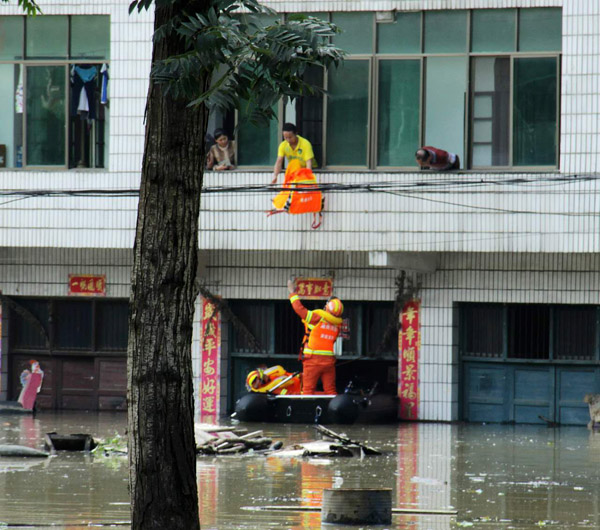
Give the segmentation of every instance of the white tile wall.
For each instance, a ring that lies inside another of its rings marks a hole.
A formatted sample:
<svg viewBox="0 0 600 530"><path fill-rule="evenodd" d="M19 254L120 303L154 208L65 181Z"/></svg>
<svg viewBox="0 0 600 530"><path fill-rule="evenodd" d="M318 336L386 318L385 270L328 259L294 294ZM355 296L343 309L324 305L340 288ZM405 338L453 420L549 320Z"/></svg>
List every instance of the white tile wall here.
<svg viewBox="0 0 600 530"><path fill-rule="evenodd" d="M335 275L337 294L346 299L392 300L394 269L368 267L367 251L442 251L442 265L436 273L424 274L421 373L421 420L452 420L458 416L458 380L452 304L459 301L554 303L600 303L600 191L597 179L559 179L557 174L533 175L358 173L319 174L320 181L350 183L396 181L405 195L399 196L376 193L328 194L323 226L317 231L310 230L310 217L281 215L266 219L272 194L203 195L200 244L207 252L206 280L210 288L225 297L285 298L285 281L289 275ZM129 270L137 203L133 198L50 198L0 200L0 287L6 295L64 296L67 273L107 273L109 296L128 296ZM271 0L267 4L281 11L326 11L448 9L519 7L563 7L563 43L561 95L560 174L596 175L600 158L600 2L585 0L378 0L367 1ZM111 14L111 123L109 169L105 171L48 171L24 172L4 170L0 173L0 191L32 189L126 189L138 187L144 136L143 119L151 51L152 11L128 15L128 2L65 0L44 3L46 14ZM269 183L269 172L237 172L230 175L207 174L205 186ZM17 5L2 5L1 14L22 14ZM430 185L413 194L415 182ZM198 325L195 321L194 347L197 351ZM507 182L519 178L529 179L527 183ZM195 375L199 376L198 360L195 356Z"/></svg>
<svg viewBox="0 0 600 530"><path fill-rule="evenodd" d="M141 162L143 150L144 130L143 118L147 91L150 66L153 26L153 11L128 14L129 3L110 0L99 2L83 2L79 0L51 0L41 5L44 15L70 14L111 15L111 52L109 89L110 127L108 168L104 170L28 171L1 170L0 191L27 189L106 189L139 188ZM65 245L77 248L82 241L101 241L100 246L128 248L132 243L132 238L124 238L117 232L107 237L96 238L92 235L85 235L79 238L71 234L67 238L72 242ZM57 244L61 245L64 238L51 232L33 233L27 239L27 245L42 247ZM2 227L27 227L27 221L17 215L13 217L4 213L4 206L0 204L0 216L3 216ZM22 10L16 5L2 4L0 15L23 15ZM56 214L70 207L66 202L48 202L46 207L54 209ZM110 209L121 209L123 205L113 199ZM11 245L11 237L0 240L0 245ZM128 220L120 229L131 229L131 224ZM19 241L14 244L23 246L24 238L19 233ZM106 210L105 206L100 206L99 210Z"/></svg>
<svg viewBox="0 0 600 530"><path fill-rule="evenodd" d="M600 49L599 3L585 0L570 0L563 3L563 35L561 119L562 128L560 146L561 151L560 166L564 173L594 173L598 171L600 157L600 117L598 105L598 95L600 76L598 56Z"/></svg>
<svg viewBox="0 0 600 530"><path fill-rule="evenodd" d="M106 296L110 298L129 298L131 260L131 252L127 250L36 248L6 248L0 248L0 290L4 295L18 296L62 297L68 295L68 274L106 274Z"/></svg>
<svg viewBox="0 0 600 530"><path fill-rule="evenodd" d="M453 332L457 325L453 305L460 302L530 303L551 304L600 304L600 254L517 254L447 253L442 256L440 269L432 274L423 274L421 326L422 349L420 359L420 420L458 420L458 387L460 383L456 353L457 339ZM446 297L440 299L438 292L442 288L450 294L450 305Z"/></svg>
<svg viewBox="0 0 600 530"><path fill-rule="evenodd" d="M274 193L252 193L212 194L206 188L231 185L231 175L208 174L205 180L205 193L202 201L200 245L206 249L258 249L267 251L304 248L326 251L437 251L600 252L600 220L596 212L600 206L600 179L596 176L560 178L559 174L496 174L364 173L322 173L317 176L320 183L336 182L351 185L393 183L395 188L381 192L325 193L325 207L322 227L314 231L309 228L312 218L308 215L295 216L284 214L266 217ZM235 186L257 186L270 181L269 173L240 173L235 174Z"/></svg>

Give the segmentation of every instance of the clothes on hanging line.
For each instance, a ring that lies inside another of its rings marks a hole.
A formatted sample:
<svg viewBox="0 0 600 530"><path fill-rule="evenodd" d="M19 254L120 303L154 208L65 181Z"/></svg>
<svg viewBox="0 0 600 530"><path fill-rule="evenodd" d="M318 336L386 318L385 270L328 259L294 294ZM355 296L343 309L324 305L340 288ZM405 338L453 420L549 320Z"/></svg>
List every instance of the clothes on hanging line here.
<svg viewBox="0 0 600 530"><path fill-rule="evenodd" d="M71 114L76 115L78 114L90 120L96 119L96 109L94 96L98 71L96 65L74 65L71 71L72 96L71 101Z"/></svg>
<svg viewBox="0 0 600 530"><path fill-rule="evenodd" d="M102 78L100 103L104 105L108 104L108 82L109 78L108 71L109 67L108 64L104 63L101 68L100 71Z"/></svg>

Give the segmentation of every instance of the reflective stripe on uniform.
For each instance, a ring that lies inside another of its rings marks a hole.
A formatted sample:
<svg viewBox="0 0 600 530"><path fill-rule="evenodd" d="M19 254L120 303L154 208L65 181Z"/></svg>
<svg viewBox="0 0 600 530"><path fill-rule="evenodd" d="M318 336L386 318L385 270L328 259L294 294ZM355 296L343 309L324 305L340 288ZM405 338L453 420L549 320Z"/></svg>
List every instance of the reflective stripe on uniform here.
<svg viewBox="0 0 600 530"><path fill-rule="evenodd" d="M307 347L305 347L304 350L304 354L309 355L317 355L330 356L334 356L334 354L332 351L320 350L314 350Z"/></svg>
<svg viewBox="0 0 600 530"><path fill-rule="evenodd" d="M307 329L312 330L315 326L315 324L312 324L310 323L312 319L313 313L313 311L308 311L306 317L303 321L304 324Z"/></svg>

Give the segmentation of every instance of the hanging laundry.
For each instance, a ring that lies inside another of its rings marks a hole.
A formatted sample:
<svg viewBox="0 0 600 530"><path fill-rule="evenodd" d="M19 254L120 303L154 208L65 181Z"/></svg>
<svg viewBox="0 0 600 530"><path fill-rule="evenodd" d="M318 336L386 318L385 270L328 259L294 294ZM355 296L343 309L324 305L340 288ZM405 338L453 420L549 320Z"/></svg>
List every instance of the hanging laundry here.
<svg viewBox="0 0 600 530"><path fill-rule="evenodd" d="M314 213L314 217L312 225L313 230L320 226L322 219L323 198L321 192L313 190L317 184L316 178L311 169L305 168L301 168L299 160L291 160L286 170L283 186L284 189L272 200L274 209L266 213L269 216L278 213L286 212L290 214ZM319 214L319 218L317 223L317 214Z"/></svg>
<svg viewBox="0 0 600 530"><path fill-rule="evenodd" d="M100 103L104 105L108 104L108 79L109 81L108 68L109 68L108 64L104 63L101 68L100 72L102 77L101 94Z"/></svg>
<svg viewBox="0 0 600 530"><path fill-rule="evenodd" d="M72 68L71 75L72 94L71 103L71 114L75 115L79 114L83 116L84 110L87 105L88 113L85 117L91 120L96 119L96 108L94 103L95 99L94 96L96 85L96 78L98 74L97 67L93 65L77 65Z"/></svg>
<svg viewBox="0 0 600 530"><path fill-rule="evenodd" d="M17 85L15 93L15 114L22 114L24 109L23 100L23 72L24 68L20 65L16 65L19 71Z"/></svg>

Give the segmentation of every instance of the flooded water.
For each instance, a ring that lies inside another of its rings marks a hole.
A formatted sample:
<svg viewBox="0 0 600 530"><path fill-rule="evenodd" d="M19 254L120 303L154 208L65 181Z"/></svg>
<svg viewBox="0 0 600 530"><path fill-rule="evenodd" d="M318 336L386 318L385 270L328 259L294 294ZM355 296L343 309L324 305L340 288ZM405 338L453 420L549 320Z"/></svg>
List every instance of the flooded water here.
<svg viewBox="0 0 600 530"><path fill-rule="evenodd" d="M585 428L522 426L405 423L391 426L331 427L384 451L384 456L360 458L288 458L253 455L198 458L197 465L202 530L264 529L358 529L351 526L321 525L319 512L310 509L320 506L323 488L392 488L393 507L420 510L457 510L457 515L394 515L392 525L375 527L442 530L466 527L478 529L600 528L600 433L591 433ZM73 530L94 527L128 528L127 461L123 458L103 458L77 453L61 453L48 459L0 458L0 528L48 528ZM43 448L44 432L89 433L98 438L125 432L126 414L64 414L40 413L36 417L0 416L0 442ZM320 438L311 426L248 424L250 430L263 429L268 436L287 444ZM259 508L272 505L304 507L302 512L265 510Z"/></svg>

